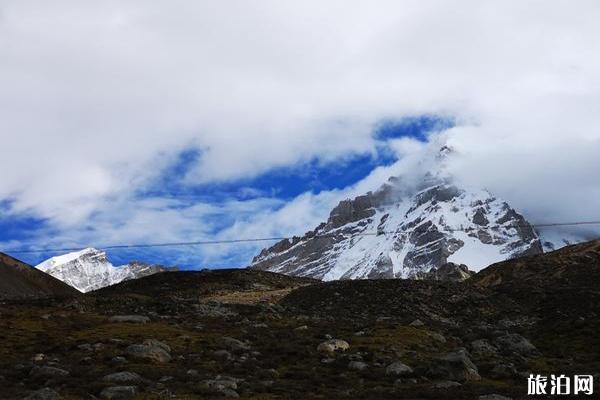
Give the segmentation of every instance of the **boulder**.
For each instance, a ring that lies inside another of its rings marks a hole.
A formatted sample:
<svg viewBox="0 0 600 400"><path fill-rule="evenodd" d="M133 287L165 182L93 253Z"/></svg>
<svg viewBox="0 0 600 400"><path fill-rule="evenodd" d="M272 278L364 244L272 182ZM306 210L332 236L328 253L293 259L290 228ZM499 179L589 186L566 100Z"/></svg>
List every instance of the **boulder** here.
<svg viewBox="0 0 600 400"><path fill-rule="evenodd" d="M515 333L510 333L497 337L494 342L503 352L508 353L514 353L525 356L530 355L537 353L536 347L528 340L519 334Z"/></svg>
<svg viewBox="0 0 600 400"><path fill-rule="evenodd" d="M203 385L208 389L223 396L231 398L237 398L240 396L236 391L238 387L237 382L233 379L225 377L217 377L216 379L203 381Z"/></svg>
<svg viewBox="0 0 600 400"><path fill-rule="evenodd" d="M247 344L237 339L229 337L222 337L219 342L223 346L228 350L234 352L240 352L249 351L251 347Z"/></svg>
<svg viewBox="0 0 600 400"><path fill-rule="evenodd" d="M478 358L482 358L491 357L497 355L497 348L491 344L488 340L484 339L480 339L472 342L471 345L471 351L473 355Z"/></svg>
<svg viewBox="0 0 600 400"><path fill-rule="evenodd" d="M28 396L23 399L25 400L60 400L62 399L60 395L55 391L49 388L45 388L40 390L39 390L32 393Z"/></svg>
<svg viewBox="0 0 600 400"><path fill-rule="evenodd" d="M331 339L321 343L317 348L317 351L322 354L333 354L336 352L343 352L349 349L350 345L346 341L338 339Z"/></svg>
<svg viewBox="0 0 600 400"><path fill-rule="evenodd" d="M408 376L412 374L413 374L413 369L407 365L399 361L396 361L386 367L386 375L390 376L399 377Z"/></svg>
<svg viewBox="0 0 600 400"><path fill-rule="evenodd" d="M39 367L34 367L30 372L30 376L34 378L42 378L46 379L66 377L71 373L63 369L58 368L49 366L41 366Z"/></svg>
<svg viewBox="0 0 600 400"><path fill-rule="evenodd" d="M428 375L437 378L461 382L480 380L481 378L478 372L478 369L472 361L465 349L460 349L453 352L449 353L434 361L434 363L428 368Z"/></svg>
<svg viewBox="0 0 600 400"><path fill-rule="evenodd" d="M106 388L101 392L100 397L106 400L127 400L132 398L136 396L138 392L137 386L116 386L114 387L110 387Z"/></svg>
<svg viewBox="0 0 600 400"><path fill-rule="evenodd" d="M364 362L360 361L352 361L348 364L348 368L352 370L361 371L368 369L368 364Z"/></svg>
<svg viewBox="0 0 600 400"><path fill-rule="evenodd" d="M170 348L169 346L163 343L156 340L151 339L145 341L141 344L135 344L127 347L126 351L129 355L137 358L146 359L160 363L167 363L171 361Z"/></svg>

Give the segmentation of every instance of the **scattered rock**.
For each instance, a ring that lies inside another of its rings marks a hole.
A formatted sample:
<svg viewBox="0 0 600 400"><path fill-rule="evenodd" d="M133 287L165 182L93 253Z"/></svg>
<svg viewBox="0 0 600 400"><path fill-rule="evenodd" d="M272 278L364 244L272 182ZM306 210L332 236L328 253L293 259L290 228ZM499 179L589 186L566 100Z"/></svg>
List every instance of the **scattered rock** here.
<svg viewBox="0 0 600 400"><path fill-rule="evenodd" d="M508 333L495 339L495 343L503 352L510 353L516 353L522 355L530 355L538 352L537 351L536 347L528 340L522 336L516 333Z"/></svg>
<svg viewBox="0 0 600 400"><path fill-rule="evenodd" d="M331 339L322 343L317 347L317 351L322 354L333 354L336 352L343 352L349 349L350 345L346 341L338 339Z"/></svg>
<svg viewBox="0 0 600 400"><path fill-rule="evenodd" d="M351 361L348 366L349 369L359 371L363 371L367 369L368 369L368 364L364 362L360 361Z"/></svg>
<svg viewBox="0 0 600 400"><path fill-rule="evenodd" d="M492 345L488 340L484 339L480 339L472 342L471 345L472 354L476 357L481 358L489 357L497 355L497 348Z"/></svg>
<svg viewBox="0 0 600 400"><path fill-rule="evenodd" d="M436 381L432 386L437 389L444 389L461 386L462 385L458 382L454 381Z"/></svg>
<svg viewBox="0 0 600 400"><path fill-rule="evenodd" d="M405 364L399 361L396 361L386 367L386 375L399 377L411 375L413 373L413 369Z"/></svg>
<svg viewBox="0 0 600 400"><path fill-rule="evenodd" d="M196 378L200 376L199 370L191 369L186 372L186 375L191 378Z"/></svg>
<svg viewBox="0 0 600 400"><path fill-rule="evenodd" d="M446 339L442 334L435 332L428 332L428 335L436 341L442 343L446 343Z"/></svg>
<svg viewBox="0 0 600 400"><path fill-rule="evenodd" d="M106 388L101 392L100 397L106 400L127 400L132 398L137 395L138 391L137 386L116 386L114 387L110 387Z"/></svg>
<svg viewBox="0 0 600 400"><path fill-rule="evenodd" d="M235 352L240 352L249 351L251 347L247 344L237 339L229 337L222 337L220 340L220 344L227 348L229 350Z"/></svg>
<svg viewBox="0 0 600 400"><path fill-rule="evenodd" d="M459 349L459 350L446 354L437 360L429 367L428 374L432 377L461 382L479 380L481 379L477 367L473 363L465 349Z"/></svg>
<svg viewBox="0 0 600 400"><path fill-rule="evenodd" d="M32 356L31 361L35 363L40 363L46 360L46 355L42 353L38 353L40 354L34 354L36 355Z"/></svg>
<svg viewBox="0 0 600 400"><path fill-rule="evenodd" d="M235 380L225 377L212 380L207 380L202 383L209 389L226 397L234 398L238 398L240 396L236 391L238 386Z"/></svg>
<svg viewBox="0 0 600 400"><path fill-rule="evenodd" d="M139 358L146 359L161 363L166 363L171 361L170 348L169 346L159 341L152 339L148 339L150 340L146 340L141 344L137 344L129 346L126 350L128 354L134 357Z"/></svg>
<svg viewBox="0 0 600 400"><path fill-rule="evenodd" d="M119 365L127 363L127 359L124 357L121 356L117 356L111 359L111 363L115 365Z"/></svg>
<svg viewBox="0 0 600 400"><path fill-rule="evenodd" d="M67 377L70 373L66 370L54 367L48 366L42 366L40 367L34 367L31 371L29 376L36 378L43 378L47 379L56 378Z"/></svg>
<svg viewBox="0 0 600 400"><path fill-rule="evenodd" d="M116 315L118 316L113 316L109 318L109 322L114 323L131 323L144 324L149 322L150 320L148 317L139 315Z"/></svg>
<svg viewBox="0 0 600 400"><path fill-rule="evenodd" d="M425 325L421 320L417 319L415 320L409 324L409 326L414 327L423 327Z"/></svg>
<svg viewBox="0 0 600 400"><path fill-rule="evenodd" d="M114 373L106 376L102 379L105 382L120 384L139 384L142 380L141 376L136 373L130 372L120 372Z"/></svg>
<svg viewBox="0 0 600 400"><path fill-rule="evenodd" d="M86 344L82 344L77 346L78 349L82 351L91 352L93 351L93 348L91 344L87 343Z"/></svg>
<svg viewBox="0 0 600 400"><path fill-rule="evenodd" d="M49 388L46 388L39 390L32 393L23 400L60 400L62 399L60 395L55 391Z"/></svg>
<svg viewBox="0 0 600 400"><path fill-rule="evenodd" d="M218 350L213 352L213 356L217 359L221 361L227 362L233 359L233 356L229 351L225 350Z"/></svg>
<svg viewBox="0 0 600 400"><path fill-rule="evenodd" d="M296 331L303 331L308 330L308 326L307 325L304 325L300 326L294 329Z"/></svg>

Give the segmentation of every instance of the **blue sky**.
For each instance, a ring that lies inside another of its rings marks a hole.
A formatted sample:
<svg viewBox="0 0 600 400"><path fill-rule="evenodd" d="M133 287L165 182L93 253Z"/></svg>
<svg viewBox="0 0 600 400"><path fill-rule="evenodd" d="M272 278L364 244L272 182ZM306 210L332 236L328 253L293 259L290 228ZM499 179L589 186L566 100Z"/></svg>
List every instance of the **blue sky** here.
<svg viewBox="0 0 600 400"><path fill-rule="evenodd" d="M276 211L297 197L307 193L316 194L340 190L350 187L363 180L378 167L391 165L399 159L389 146L389 142L401 138L409 138L425 142L429 134L451 127L453 123L451 119L425 115L397 120L382 120L371 132L376 144L375 151L364 154L350 154L335 160L324 162L316 158L294 165L273 169L254 177L223 182L195 185L185 184L185 177L203 156L201 151L193 149L183 150L174 159L151 183L135 191L135 200L140 201L147 199L176 199L178 204L172 205L174 209L189 207L197 203L215 205L233 201L242 203L267 198L273 200L267 207ZM190 268L242 266L247 264L253 250L239 251L230 249L224 253L219 265L205 265L202 254L205 250L201 245L183 248L137 249L112 249L108 251L110 260L117 265L136 260ZM45 241L38 236L41 232L52 235L53 227L50 221L25 215L14 215L0 218L0 242L27 243L19 248L45 248ZM209 223L212 229L203 237L187 237L187 241L211 239L218 236L219 231L226 229L236 222L239 214L229 214L216 210L203 216L197 223ZM60 252L13 253L19 258L34 265ZM87 243L86 246L118 245L143 242L124 242L112 241L108 235L101 243ZM183 251L188 255L183 262L172 262L180 258L172 256ZM293 231L285 235L303 234L303 231ZM5 201L4 210L9 209L10 203ZM311 230L315 226L305 226L304 230ZM330 210L322 210L324 215Z"/></svg>

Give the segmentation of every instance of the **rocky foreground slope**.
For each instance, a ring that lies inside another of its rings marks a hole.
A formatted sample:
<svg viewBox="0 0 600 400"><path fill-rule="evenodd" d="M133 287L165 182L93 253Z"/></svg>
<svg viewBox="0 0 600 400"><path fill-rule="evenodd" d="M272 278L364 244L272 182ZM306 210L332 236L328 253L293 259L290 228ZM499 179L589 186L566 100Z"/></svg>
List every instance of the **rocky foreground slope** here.
<svg viewBox="0 0 600 400"><path fill-rule="evenodd" d="M541 255L527 257L491 266L464 282L412 280L364 280L323 282L253 270L232 270L193 272L168 272L130 281L67 301L5 302L0 310L0 382L4 398L36 398L211 399L230 398L265 399L477 399L526 398L528 374L591 374L600 380L600 242L592 242Z"/></svg>

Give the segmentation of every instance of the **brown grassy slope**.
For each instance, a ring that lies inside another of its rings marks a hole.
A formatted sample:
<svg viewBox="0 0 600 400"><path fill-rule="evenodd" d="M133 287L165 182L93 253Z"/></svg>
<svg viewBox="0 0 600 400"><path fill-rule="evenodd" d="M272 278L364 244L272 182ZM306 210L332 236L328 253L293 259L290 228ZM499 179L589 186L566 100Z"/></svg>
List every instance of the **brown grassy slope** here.
<svg viewBox="0 0 600 400"><path fill-rule="evenodd" d="M0 300L9 300L71 297L79 295L78 291L55 278L3 253L0 253Z"/></svg>

